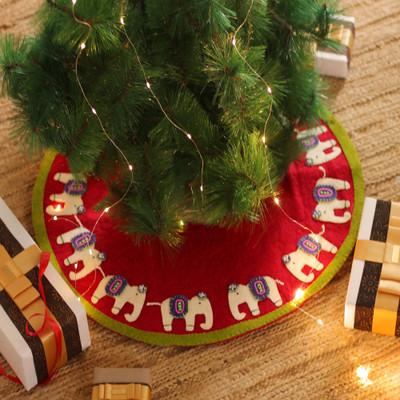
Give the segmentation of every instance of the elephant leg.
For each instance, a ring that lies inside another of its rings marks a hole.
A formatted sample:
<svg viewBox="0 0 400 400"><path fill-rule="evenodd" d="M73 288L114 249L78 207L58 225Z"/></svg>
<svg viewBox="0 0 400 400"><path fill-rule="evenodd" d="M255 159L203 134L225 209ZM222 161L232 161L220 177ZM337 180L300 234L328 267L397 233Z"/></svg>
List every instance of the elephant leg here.
<svg viewBox="0 0 400 400"><path fill-rule="evenodd" d="M314 269L318 271L322 270L324 266L316 257L312 256L311 258L310 256L310 261L306 264L308 265Z"/></svg>
<svg viewBox="0 0 400 400"><path fill-rule="evenodd" d="M84 262L83 261L83 266L84 266L80 271L76 272L71 271L69 275L70 279L73 280L79 280L85 277L95 270L96 268L95 269L91 269L86 267Z"/></svg>
<svg viewBox="0 0 400 400"><path fill-rule="evenodd" d="M172 323L174 318L171 314L170 316L169 310L165 312L165 311L162 310L162 316L163 326L165 331L172 331Z"/></svg>
<svg viewBox="0 0 400 400"><path fill-rule="evenodd" d="M348 222L351 218L351 213L348 211L346 211L342 216L332 215L330 216L329 221L329 222L336 223L344 223Z"/></svg>
<svg viewBox="0 0 400 400"><path fill-rule="evenodd" d="M326 141L320 142L319 146L320 150L324 151L325 150L329 149L334 146L336 145L336 141L332 139Z"/></svg>
<svg viewBox="0 0 400 400"><path fill-rule="evenodd" d="M303 272L302 269L305 266L303 265L304 266L293 268L291 268L288 266L289 271L299 280L305 283L309 283L309 282L313 281L314 277L315 277L313 273L311 271L308 275Z"/></svg>
<svg viewBox="0 0 400 400"><path fill-rule="evenodd" d="M328 162L334 159L340 155L342 151L341 151L340 147L336 146L334 146L333 148L332 146L332 151L330 153L326 153L326 162Z"/></svg>
<svg viewBox="0 0 400 400"><path fill-rule="evenodd" d="M72 238L84 232L89 232L88 230L82 227L80 227L64 233L58 236L57 239L57 244L61 244L70 243Z"/></svg>
<svg viewBox="0 0 400 400"><path fill-rule="evenodd" d="M61 203L65 203L66 202L65 195L64 193L54 193L49 196L50 200L53 201Z"/></svg>
<svg viewBox="0 0 400 400"><path fill-rule="evenodd" d="M82 254L79 254L76 250L72 255L68 257L64 260L64 264L67 266L69 266L79 262L82 258Z"/></svg>
<svg viewBox="0 0 400 400"><path fill-rule="evenodd" d="M318 184L325 185L333 186L336 190L340 190L349 189L350 187L350 183L344 180L332 178L320 178L322 179L318 180Z"/></svg>
<svg viewBox="0 0 400 400"><path fill-rule="evenodd" d="M337 252L338 248L322 236L318 235L317 235L314 237L317 242L320 243L322 251L323 250L334 254Z"/></svg>
<svg viewBox="0 0 400 400"><path fill-rule="evenodd" d="M106 294L105 288L110 278L111 277L104 277L100 282L98 286L93 294L91 298L91 301L93 304L97 304L99 300L100 300L107 295Z"/></svg>
<svg viewBox="0 0 400 400"><path fill-rule="evenodd" d="M54 175L54 180L56 180L63 183L66 183L71 180L74 179L74 175L73 175L70 173L63 173L59 172Z"/></svg>
<svg viewBox="0 0 400 400"><path fill-rule="evenodd" d="M336 199L334 203L333 209L344 209L349 207L350 205L350 201L348 200L340 200Z"/></svg>
<svg viewBox="0 0 400 400"><path fill-rule="evenodd" d="M111 311L114 315L117 315L125 304L126 302L126 300L120 297L115 297L114 303L113 307Z"/></svg>
<svg viewBox="0 0 400 400"><path fill-rule="evenodd" d="M189 313L185 316L186 330L190 332L194 330L195 324L195 318L196 314L188 312Z"/></svg>
<svg viewBox="0 0 400 400"><path fill-rule="evenodd" d="M247 300L247 303L249 307L250 311L253 316L256 316L260 314L260 311L258 301L252 297Z"/></svg>

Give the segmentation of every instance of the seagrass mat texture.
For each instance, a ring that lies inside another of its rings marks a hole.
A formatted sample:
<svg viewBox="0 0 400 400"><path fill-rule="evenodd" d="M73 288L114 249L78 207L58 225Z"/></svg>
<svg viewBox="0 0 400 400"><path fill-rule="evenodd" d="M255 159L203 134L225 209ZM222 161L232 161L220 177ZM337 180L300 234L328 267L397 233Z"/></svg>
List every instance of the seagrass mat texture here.
<svg viewBox="0 0 400 400"><path fill-rule="evenodd" d="M328 286L305 305L303 309L326 321L323 329L299 311L270 326L227 343L194 348L161 348L138 343L113 333L90 320L93 347L61 370L53 381L26 394L22 388L0 377L0 398L4 400L19 399L89 399L94 366L115 367L150 367L153 375L155 399L205 400L274 399L400 399L400 340L357 331L346 330L343 326L343 310L350 267L347 262L342 270ZM339 120L349 132L359 152L363 167L367 195L400 201L400 0L346 0L341 3L357 20L357 34L350 76L345 82L333 81L332 108ZM24 156L19 146L9 139L13 111L9 102L1 97L0 102L0 193L21 221L32 232L30 214L31 194L39 163ZM26 34L32 32L32 17L43 0L0 0L0 33ZM355 369L359 364L368 365L373 369L370 374L373 384L362 388L355 375Z"/></svg>

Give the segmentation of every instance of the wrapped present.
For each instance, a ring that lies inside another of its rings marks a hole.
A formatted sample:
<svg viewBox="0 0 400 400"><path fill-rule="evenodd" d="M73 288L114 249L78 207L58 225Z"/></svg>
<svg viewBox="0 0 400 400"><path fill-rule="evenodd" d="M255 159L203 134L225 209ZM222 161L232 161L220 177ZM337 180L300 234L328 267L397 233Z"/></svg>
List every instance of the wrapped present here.
<svg viewBox="0 0 400 400"><path fill-rule="evenodd" d="M361 223L353 260L345 308L345 327L371 331L382 334L400 336L400 203L378 200L371 198L366 198L363 211Z"/></svg>
<svg viewBox="0 0 400 400"><path fill-rule="evenodd" d="M67 284L50 263L46 261L42 268L43 254L26 231L0 197L0 351L25 388L29 390L41 382L46 381L51 374L70 359L90 346L90 340L87 317L82 305Z"/></svg>
<svg viewBox="0 0 400 400"><path fill-rule="evenodd" d="M336 15L333 22L330 27L328 37L340 44L339 50L320 47L317 47L315 53L315 59L316 69L323 75L341 78L346 78L349 72L352 51L355 35L355 17Z"/></svg>
<svg viewBox="0 0 400 400"><path fill-rule="evenodd" d="M151 400L151 383L150 370L145 368L95 368L92 395L92 400Z"/></svg>

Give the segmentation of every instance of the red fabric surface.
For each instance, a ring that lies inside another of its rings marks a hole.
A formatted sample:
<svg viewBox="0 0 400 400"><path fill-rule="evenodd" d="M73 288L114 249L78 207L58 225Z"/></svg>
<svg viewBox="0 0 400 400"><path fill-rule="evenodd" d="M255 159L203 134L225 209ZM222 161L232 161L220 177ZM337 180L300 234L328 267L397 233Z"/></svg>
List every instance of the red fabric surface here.
<svg viewBox="0 0 400 400"><path fill-rule="evenodd" d="M137 246L128 235L122 234L108 214L101 220L95 232L97 239L96 248L107 254L107 260L101 265L106 274L121 274L133 285L145 284L148 288L146 302L159 302L178 293L191 297L201 291L207 294L213 307L214 323L212 330L220 329L238 323L231 314L228 302L228 286L232 283L247 284L251 278L261 275L268 275L286 283L278 288L284 304L292 299L297 288L308 287L290 273L281 260L283 255L296 250L298 238L308 233L285 217L282 212L273 202L268 202L267 223L258 225L245 224L235 229L222 229L217 227L189 226L183 247L176 253L169 252L156 244ZM281 205L290 216L300 221L318 234L323 223L313 220L312 215L316 203L313 197L313 189L317 180L322 177L322 173L317 166L305 166L304 157L292 164L280 190ZM95 307L108 316L124 324L146 331L164 332L159 307L144 306L140 317L133 323L125 322L124 313L132 311L132 305L126 304L117 317L111 313L113 299L105 296ZM74 228L74 217L63 217L54 222L51 216L45 214L47 232L51 245L61 267L66 276L73 270L72 266L65 266L63 260L72 254L73 250L70 244L56 244L57 236ZM350 168L343 153L334 160L323 164L328 177L347 180L351 185L350 189L340 191L339 198L350 200L351 204L349 211L353 212L354 187ZM107 189L104 183L96 179L89 179L88 191L83 197L87 212L79 217L85 227L91 230L98 214L91 209L105 194ZM45 187L43 210L50 202L49 198L52 193L62 193L64 185L52 179L55 172L69 172L67 161L61 156L57 156L51 168ZM343 224L324 223L326 228L324 237L339 248L347 236L350 226L350 221ZM102 276L97 272L75 282L69 281L82 294L95 282L99 282ZM261 316L276 309L275 305L269 299L259 302ZM175 320L172 333L186 333L183 320ZM326 267L335 255L322 251L319 259ZM329 131L319 136L322 141L334 137L333 133ZM96 285L95 283L84 296L89 302ZM254 318L245 304L240 307L248 314L245 320ZM205 332L199 326L202 317L198 317L194 332ZM324 271L314 271L316 278Z"/></svg>

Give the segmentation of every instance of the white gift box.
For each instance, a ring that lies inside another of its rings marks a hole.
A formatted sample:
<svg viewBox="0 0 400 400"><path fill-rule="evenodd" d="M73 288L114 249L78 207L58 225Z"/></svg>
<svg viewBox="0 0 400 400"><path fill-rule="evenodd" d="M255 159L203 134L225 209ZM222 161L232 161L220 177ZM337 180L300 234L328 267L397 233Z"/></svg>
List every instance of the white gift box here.
<svg viewBox="0 0 400 400"><path fill-rule="evenodd" d="M4 289L0 293L0 352L28 391L47 377L48 371L42 366L47 364L40 357L39 353L43 356L43 347L38 337L30 338L21 327L25 325L26 321ZM68 360L72 357L88 348L91 343L86 312L71 289L55 269L50 262L44 274L44 283L48 308L56 318L63 331L66 355ZM11 256L15 256L18 248L22 251L36 244L31 237L0 197L0 242ZM58 304L50 304L56 298ZM38 272L35 267L32 274ZM17 318L19 323L15 324Z"/></svg>
<svg viewBox="0 0 400 400"><path fill-rule="evenodd" d="M315 54L315 67L320 74L340 78L346 78L348 75L350 67L351 55L351 48L347 49L344 45L342 52L337 52L333 50L317 48ZM335 24L342 25L352 29L354 36L355 26L355 18L350 16L336 15L334 18Z"/></svg>

